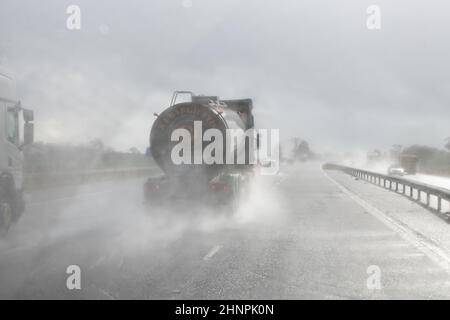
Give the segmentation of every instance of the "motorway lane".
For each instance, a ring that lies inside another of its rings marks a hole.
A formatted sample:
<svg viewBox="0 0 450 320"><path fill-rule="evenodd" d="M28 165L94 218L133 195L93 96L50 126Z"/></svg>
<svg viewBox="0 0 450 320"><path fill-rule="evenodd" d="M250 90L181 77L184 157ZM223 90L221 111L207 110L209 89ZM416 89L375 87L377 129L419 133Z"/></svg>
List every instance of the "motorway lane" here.
<svg viewBox="0 0 450 320"><path fill-rule="evenodd" d="M447 271L371 214L329 179L320 169L319 164L285 167L279 176L259 177L252 188L250 195L237 213L233 215L205 210L165 210L150 207L142 203L142 179L93 184L72 190L43 191L32 195L29 208L21 221L0 244L0 298L115 299L140 299L277 298L295 299L308 298L318 299L325 298L450 298L450 277ZM69 291L66 287L66 267L72 264L80 265L82 275L82 289ZM381 290L367 288L368 271L369 266L378 266L381 272Z"/></svg>

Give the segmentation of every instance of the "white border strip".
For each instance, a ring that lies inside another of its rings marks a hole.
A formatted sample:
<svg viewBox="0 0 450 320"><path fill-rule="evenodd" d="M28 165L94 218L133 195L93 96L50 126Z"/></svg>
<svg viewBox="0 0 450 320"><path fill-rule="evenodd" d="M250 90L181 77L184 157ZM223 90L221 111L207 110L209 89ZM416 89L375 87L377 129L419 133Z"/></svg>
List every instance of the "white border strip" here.
<svg viewBox="0 0 450 320"><path fill-rule="evenodd" d="M396 221L387 215L364 200L329 176L327 172L322 168L321 170L328 179L353 200L388 227L401 236L402 238L415 247L447 272L450 273L450 258L447 253L427 239L419 236L410 229Z"/></svg>
<svg viewBox="0 0 450 320"><path fill-rule="evenodd" d="M211 259L222 247L222 245L217 245L213 247L203 258L204 261L207 261Z"/></svg>

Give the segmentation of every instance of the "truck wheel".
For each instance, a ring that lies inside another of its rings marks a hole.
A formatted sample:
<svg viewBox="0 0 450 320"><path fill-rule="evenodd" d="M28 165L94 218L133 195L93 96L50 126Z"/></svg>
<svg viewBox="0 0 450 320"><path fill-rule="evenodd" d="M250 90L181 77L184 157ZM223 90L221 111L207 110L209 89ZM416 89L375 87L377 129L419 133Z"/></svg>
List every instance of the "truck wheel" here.
<svg viewBox="0 0 450 320"><path fill-rule="evenodd" d="M20 216L23 212L25 207L23 199L21 192L16 190L12 176L8 174L2 173L0 176L0 228L3 232L2 233L6 232L11 226L14 223L18 220Z"/></svg>
<svg viewBox="0 0 450 320"><path fill-rule="evenodd" d="M241 193L241 179L240 175L232 175L231 178L231 189L229 202L231 211L233 214L237 212L239 210Z"/></svg>

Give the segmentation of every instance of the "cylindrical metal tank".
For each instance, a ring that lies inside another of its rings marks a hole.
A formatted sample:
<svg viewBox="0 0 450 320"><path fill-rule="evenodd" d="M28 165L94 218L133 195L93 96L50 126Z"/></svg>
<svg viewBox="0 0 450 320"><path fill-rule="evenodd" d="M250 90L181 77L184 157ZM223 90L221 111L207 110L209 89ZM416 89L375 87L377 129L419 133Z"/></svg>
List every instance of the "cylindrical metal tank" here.
<svg viewBox="0 0 450 320"><path fill-rule="evenodd" d="M242 132L253 127L252 103L250 99L221 101L206 99L206 97L193 97L193 101L173 105L158 115L152 127L150 135L150 143L152 156L160 168L164 171L167 176L174 176L181 177L186 176L210 179L220 173L225 168L227 144L230 143L227 138L227 129L241 129ZM223 164L206 164L202 161L199 165L194 163L194 156L196 146L201 148L197 151L202 152L207 145L212 142L202 140L203 135L207 129L217 129L222 133L223 141ZM175 129L185 129L190 133L191 139L191 162L188 164L174 164L172 157L172 148L181 141L172 141L171 136ZM236 155L242 152L248 152L248 144L242 143L237 143L233 148ZM194 122L201 123L201 136L198 135L199 131L194 129ZM194 137L203 142L200 144L194 144Z"/></svg>

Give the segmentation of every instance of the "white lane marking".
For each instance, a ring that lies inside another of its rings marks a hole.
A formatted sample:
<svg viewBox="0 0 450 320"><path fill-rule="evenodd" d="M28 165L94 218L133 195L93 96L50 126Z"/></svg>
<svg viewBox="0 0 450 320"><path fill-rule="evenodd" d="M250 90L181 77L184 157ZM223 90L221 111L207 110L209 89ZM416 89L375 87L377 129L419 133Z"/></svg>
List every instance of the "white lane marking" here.
<svg viewBox="0 0 450 320"><path fill-rule="evenodd" d="M375 217L377 218L387 226L397 233L405 240L411 244L447 272L450 273L450 258L447 253L430 241L423 237L419 237L414 231L399 223L355 194L351 191L339 183L330 176L322 169L323 174L343 192L349 196L353 200Z"/></svg>
<svg viewBox="0 0 450 320"><path fill-rule="evenodd" d="M47 204L57 202L73 200L96 196L98 195L116 192L118 190L112 190L110 191L102 191L89 193L81 194L77 196L70 197L66 197L54 199L47 200L43 201L33 202L28 203L27 206L32 207L30 206L35 206Z"/></svg>
<svg viewBox="0 0 450 320"><path fill-rule="evenodd" d="M96 268L97 267L103 263L105 261L111 257L108 255L102 255L95 261L94 261L89 268L90 269Z"/></svg>
<svg viewBox="0 0 450 320"><path fill-rule="evenodd" d="M92 284L88 287L91 288L92 288L102 295L104 297L107 299L114 300L118 299L106 290L94 284ZM97 296L93 298L96 299L100 298Z"/></svg>
<svg viewBox="0 0 450 320"><path fill-rule="evenodd" d="M223 246L221 245L217 245L213 247L203 258L204 261L207 261L211 259Z"/></svg>
<svg viewBox="0 0 450 320"><path fill-rule="evenodd" d="M2 252L0 252L0 257L2 257L6 255L18 253L22 253L26 251L30 251L35 249L39 247L39 244L33 243L34 244L29 245L31 244L20 245L12 248L9 248Z"/></svg>

